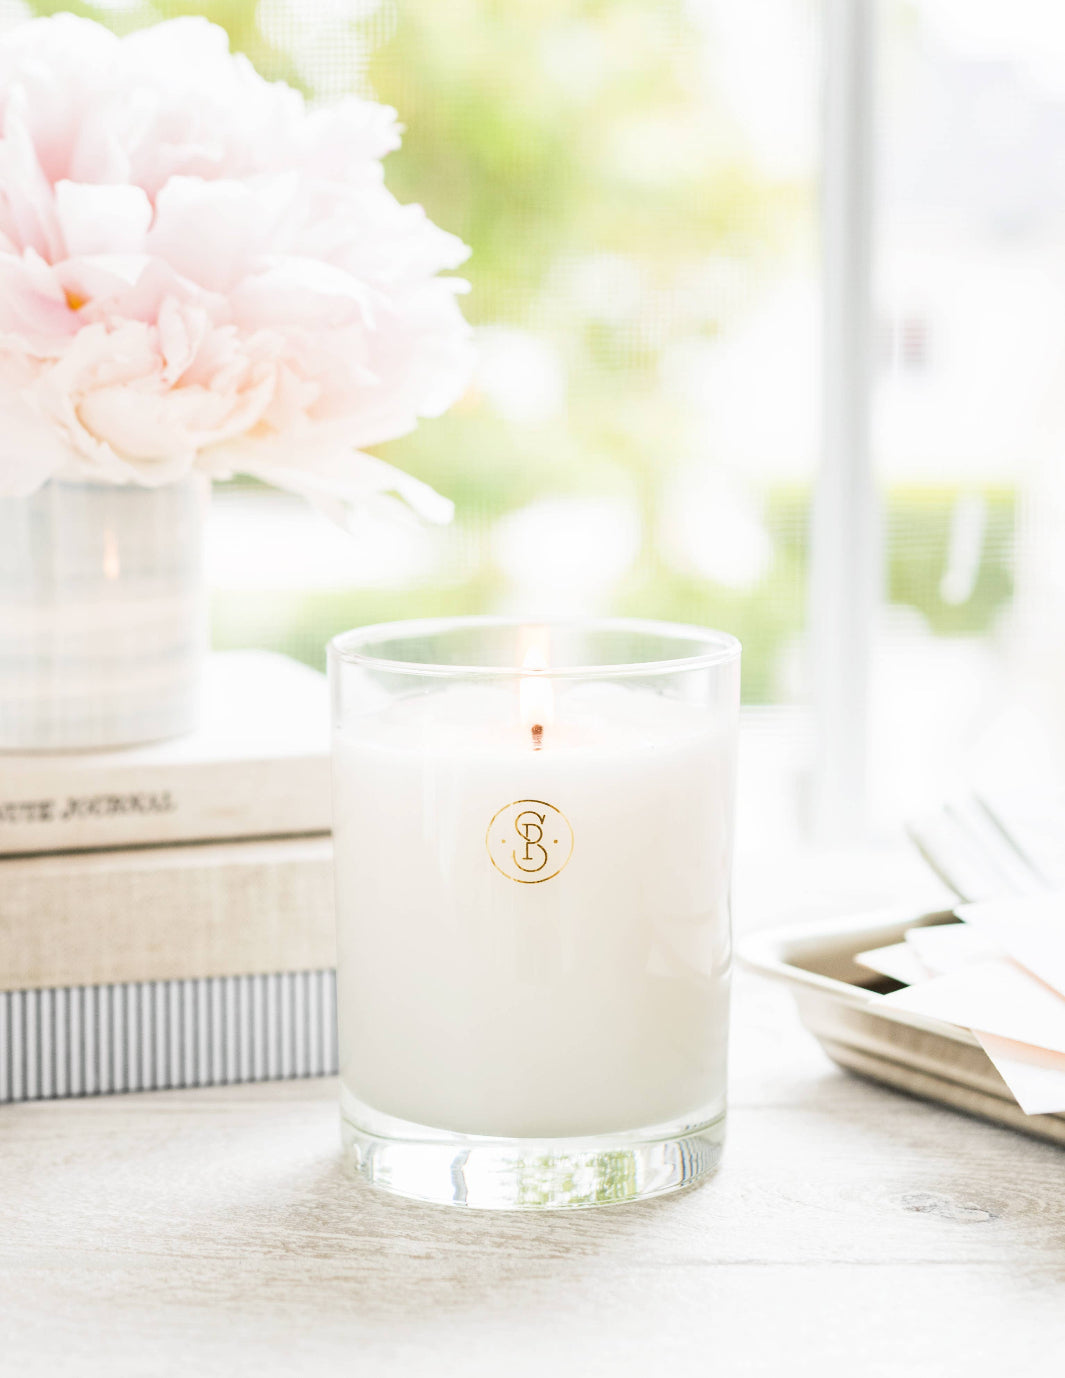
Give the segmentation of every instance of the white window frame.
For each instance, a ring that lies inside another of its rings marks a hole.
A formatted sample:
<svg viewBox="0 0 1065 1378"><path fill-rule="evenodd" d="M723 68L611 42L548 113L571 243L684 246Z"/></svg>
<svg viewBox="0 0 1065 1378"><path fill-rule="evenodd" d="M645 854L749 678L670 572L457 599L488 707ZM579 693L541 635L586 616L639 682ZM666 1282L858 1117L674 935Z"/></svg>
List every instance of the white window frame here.
<svg viewBox="0 0 1065 1378"><path fill-rule="evenodd" d="M871 442L873 168L874 164L875 0L824 0L824 61L822 177L822 447L812 503L808 600L808 647L816 756L813 776L812 829L817 841L858 841L867 827L871 662L882 569L879 512L873 476Z"/></svg>

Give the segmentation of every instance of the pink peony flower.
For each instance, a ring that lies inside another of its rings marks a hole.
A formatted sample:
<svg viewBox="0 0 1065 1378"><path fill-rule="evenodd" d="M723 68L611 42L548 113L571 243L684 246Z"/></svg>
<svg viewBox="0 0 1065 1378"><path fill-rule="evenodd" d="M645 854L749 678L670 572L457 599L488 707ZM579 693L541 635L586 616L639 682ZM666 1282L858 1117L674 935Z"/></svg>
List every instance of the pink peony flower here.
<svg viewBox="0 0 1065 1378"><path fill-rule="evenodd" d="M401 206L384 187L381 158L400 143L393 110L352 97L329 109L308 109L298 91L262 80L244 57L230 54L224 31L199 18L181 18L119 38L92 21L61 15L19 25L0 40L0 495L28 494L52 476L158 485L197 469L217 477L242 472L322 501L358 502L383 491L397 492L429 517L445 519L451 507L424 485L361 451L444 411L465 387L471 362L469 332L454 297L466 284L437 274L461 264L469 252L459 240L434 226L418 205Z"/></svg>

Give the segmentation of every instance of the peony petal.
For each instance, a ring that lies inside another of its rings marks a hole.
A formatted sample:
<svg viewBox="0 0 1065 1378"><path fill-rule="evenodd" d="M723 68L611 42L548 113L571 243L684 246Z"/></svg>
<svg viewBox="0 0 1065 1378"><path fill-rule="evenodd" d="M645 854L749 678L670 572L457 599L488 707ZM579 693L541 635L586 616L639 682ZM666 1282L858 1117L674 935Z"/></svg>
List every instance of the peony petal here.
<svg viewBox="0 0 1065 1378"><path fill-rule="evenodd" d="M118 385L95 388L83 398L78 408L79 419L89 432L125 460L143 470L176 459L182 469L190 467L205 438L210 438L216 428L221 430L227 414L224 402L201 389L155 389ZM204 415L205 401L210 414ZM244 428L238 420L238 430Z"/></svg>
<svg viewBox="0 0 1065 1378"><path fill-rule="evenodd" d="M4 117L5 134L11 120L11 103L16 103L45 180L50 184L71 174L73 152L85 130L95 127L97 110L116 83L115 65L123 48L119 39L100 24L64 13L50 20L22 24L5 33L0 50L0 91L10 98Z"/></svg>
<svg viewBox="0 0 1065 1378"><path fill-rule="evenodd" d="M163 301L158 314L159 347L163 362L161 381L164 386L171 387L177 384L194 363L208 335L209 319L205 310L194 308L184 308L176 298L168 297Z"/></svg>
<svg viewBox="0 0 1065 1378"><path fill-rule="evenodd" d="M230 58L228 36L223 28L208 21L204 16L181 16L134 31L125 39L123 46L126 57L133 67L148 76L171 77L182 70L224 69Z"/></svg>
<svg viewBox="0 0 1065 1378"><path fill-rule="evenodd" d="M209 292L179 275L165 262L142 255L98 255L82 259L74 259L57 265L54 271L70 296L84 303L78 315L86 323L108 323L116 321L135 321L151 324L157 320L165 302L172 298L204 310L215 321L228 319L228 309L223 296Z"/></svg>
<svg viewBox="0 0 1065 1378"><path fill-rule="evenodd" d="M276 257L265 262L261 270L245 278L230 295L235 321L251 329L301 327L318 330L343 328L357 323L372 328L374 294L367 286L342 269L311 258Z"/></svg>
<svg viewBox="0 0 1065 1378"><path fill-rule="evenodd" d="M55 271L30 250L24 256L0 255L0 333L9 348L22 350L26 355L37 357L55 356L61 352L78 327L77 319L68 304Z"/></svg>
<svg viewBox="0 0 1065 1378"><path fill-rule="evenodd" d="M236 287L255 262L275 242L293 198L298 194L299 182L294 173L245 183L229 180L206 181L196 177L173 177L157 198L155 220L147 239L148 252L165 260L181 275L213 291L227 292Z"/></svg>
<svg viewBox="0 0 1065 1378"><path fill-rule="evenodd" d="M0 431L0 499L28 496L69 462L70 450L49 420L40 414L28 399L32 394L12 388L6 378L0 388L0 415L4 419Z"/></svg>
<svg viewBox="0 0 1065 1378"><path fill-rule="evenodd" d="M3 138L0 144L0 228L10 241L24 248L31 248L51 263L62 254L62 238L57 221L52 190L43 172L27 126L28 118L26 93L20 86L10 91L4 118Z"/></svg>
<svg viewBox="0 0 1065 1378"><path fill-rule="evenodd" d="M331 444L322 436L309 452L302 444L295 448L283 440L259 442L249 436L201 455L201 467L218 477L241 473L307 498L336 515L338 506L359 508L382 494L396 494L425 520L447 525L454 515L454 505L428 485L376 457Z"/></svg>
<svg viewBox="0 0 1065 1378"><path fill-rule="evenodd" d="M401 140L396 110L354 96L350 96L330 108L320 108L309 113L300 131L294 150L300 166L315 176L348 183L361 174L372 176L375 181L380 181L378 160L400 147Z"/></svg>
<svg viewBox="0 0 1065 1378"><path fill-rule="evenodd" d="M142 188L130 186L91 186L63 180L55 186L57 217L68 257L102 254L113 255L139 254L143 252L145 239L153 214L151 203Z"/></svg>
<svg viewBox="0 0 1065 1378"><path fill-rule="evenodd" d="M26 473L67 472L111 482L163 483L196 464L208 470L242 467L323 502L375 503L391 492L438 521L451 508L420 483L357 451L413 429L419 418L443 410L463 390L470 367L469 333L454 297L462 284L436 275L461 263L468 252L459 240L433 226L419 206L401 206L384 185L381 159L400 142L394 110L356 97L309 112L299 91L261 79L245 57L231 55L224 31L192 15L118 38L93 22L60 16L32 21L0 36L0 336L7 404L23 416L12 433L44 425L55 442L40 465L27 458Z"/></svg>
<svg viewBox="0 0 1065 1378"><path fill-rule="evenodd" d="M232 181L208 183L198 178L178 177L171 179L159 195L155 222L148 237L148 252L163 259L181 275L210 290L226 292L239 282L260 241L256 199L247 187Z"/></svg>

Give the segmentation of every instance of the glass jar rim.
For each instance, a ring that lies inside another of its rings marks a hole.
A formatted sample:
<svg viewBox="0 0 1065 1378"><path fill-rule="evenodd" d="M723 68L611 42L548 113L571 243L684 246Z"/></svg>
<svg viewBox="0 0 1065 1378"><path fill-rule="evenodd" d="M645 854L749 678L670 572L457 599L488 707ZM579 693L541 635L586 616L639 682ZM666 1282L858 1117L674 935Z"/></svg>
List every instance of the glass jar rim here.
<svg viewBox="0 0 1065 1378"><path fill-rule="evenodd" d="M555 618L539 619L487 615L398 620L351 629L332 638L327 647L330 660L383 672L435 678L466 679L514 679L530 676L554 679L582 679L645 676L720 667L740 658L742 644L730 633L690 624L627 618ZM616 632L651 635L700 649L662 659L576 665L550 665L545 668L501 665L464 665L415 660L402 660L380 655L366 648L402 638L437 635L464 629L556 629L577 632Z"/></svg>

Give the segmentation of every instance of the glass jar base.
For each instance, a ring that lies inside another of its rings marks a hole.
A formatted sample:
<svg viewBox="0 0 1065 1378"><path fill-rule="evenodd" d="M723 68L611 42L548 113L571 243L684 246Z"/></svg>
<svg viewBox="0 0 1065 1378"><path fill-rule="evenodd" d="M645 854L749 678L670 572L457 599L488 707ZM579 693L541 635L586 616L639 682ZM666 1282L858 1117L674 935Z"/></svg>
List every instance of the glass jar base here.
<svg viewBox="0 0 1065 1378"><path fill-rule="evenodd" d="M709 1121L583 1138L513 1139L465 1135L410 1125L411 1137L396 1137L393 1131L404 1122L389 1120L389 1134L374 1133L364 1123L379 1118L371 1111L357 1123L346 1106L341 1120L345 1160L351 1169L375 1187L422 1202L499 1210L573 1209L635 1201L670 1193L694 1185L712 1174L719 1164L723 1148L725 1113Z"/></svg>

